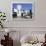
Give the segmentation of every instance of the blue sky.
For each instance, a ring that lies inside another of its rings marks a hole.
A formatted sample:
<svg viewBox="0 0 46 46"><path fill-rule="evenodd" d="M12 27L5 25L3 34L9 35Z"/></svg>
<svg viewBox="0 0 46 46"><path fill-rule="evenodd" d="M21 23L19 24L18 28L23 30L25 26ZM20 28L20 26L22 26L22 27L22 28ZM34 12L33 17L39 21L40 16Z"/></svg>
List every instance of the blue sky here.
<svg viewBox="0 0 46 46"><path fill-rule="evenodd" d="M15 9L13 8L17 9L17 5L21 5L22 6L22 10L30 10L31 9L32 11L32 4L30 3L20 3L16 4L18 3L13 3L12 5L13 7L11 8Z"/></svg>

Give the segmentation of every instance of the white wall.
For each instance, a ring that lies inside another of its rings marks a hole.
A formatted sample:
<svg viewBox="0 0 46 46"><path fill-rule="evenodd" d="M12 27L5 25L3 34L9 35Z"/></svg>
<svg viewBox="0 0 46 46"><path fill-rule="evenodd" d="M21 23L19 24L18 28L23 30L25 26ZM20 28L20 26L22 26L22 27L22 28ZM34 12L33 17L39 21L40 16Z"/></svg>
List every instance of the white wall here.
<svg viewBox="0 0 46 46"><path fill-rule="evenodd" d="M36 30L36 31L39 30L40 31L41 30L41 31L46 31L46 0L43 1L43 0L42 1L41 0L35 0L36 1L36 4L35 4L35 17L34 17L35 19L33 21L11 21L6 23L5 25L8 27L13 27L13 29L15 29L15 27L18 27L18 28L16 28L16 30L24 30L24 29L27 30L28 29L28 30L32 30L33 31L33 30ZM12 1L14 1L14 2L20 2L21 1L21 2L31 2L31 0L2 0L0 1L0 7L2 7L3 9L5 9L6 14L8 19L8 21L11 16L10 14L11 13L11 9L10 8L11 6L10 5ZM26 27L26 28L19 28L19 27ZM29 27L32 27L32 28L29 28ZM45 28L43 28L44 26ZM27 27L28 27L28 28Z"/></svg>
<svg viewBox="0 0 46 46"><path fill-rule="evenodd" d="M11 29L12 32L13 30L16 31L20 31L19 34L20 32L20 36L18 33L14 33L16 36L17 40L20 38L17 38L23 36L23 35L28 33L29 35L31 32L32 31L38 31L38 32L41 31L45 31L44 34L46 31L46 0L42 1L44 0L36 0L35 9L35 19L32 21L11 21L6 23L6 26L10 28L7 29ZM0 0L0 7L6 10L4 10L6 13L6 15L9 21L9 18L11 18L10 12L11 13L10 5L12 1L18 2L22 1L20 2L30 2L32 0ZM16 44L17 46L21 44L19 43ZM1 35L1 37L2 37L2 36ZM36 33L37 33L37 32L36 32Z"/></svg>

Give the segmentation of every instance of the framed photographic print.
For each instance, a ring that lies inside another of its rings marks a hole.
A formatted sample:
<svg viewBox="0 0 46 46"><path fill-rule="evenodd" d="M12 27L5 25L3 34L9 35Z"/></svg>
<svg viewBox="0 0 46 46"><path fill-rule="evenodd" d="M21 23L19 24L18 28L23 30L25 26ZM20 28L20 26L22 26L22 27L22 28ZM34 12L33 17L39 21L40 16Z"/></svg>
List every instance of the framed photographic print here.
<svg viewBox="0 0 46 46"><path fill-rule="evenodd" d="M22 3L18 2L12 2L11 6L11 10L12 12L11 11L12 15L12 19L15 20L32 20L34 15L35 15L34 11L35 7L34 6L34 2L28 2L30 3L26 2L20 2Z"/></svg>

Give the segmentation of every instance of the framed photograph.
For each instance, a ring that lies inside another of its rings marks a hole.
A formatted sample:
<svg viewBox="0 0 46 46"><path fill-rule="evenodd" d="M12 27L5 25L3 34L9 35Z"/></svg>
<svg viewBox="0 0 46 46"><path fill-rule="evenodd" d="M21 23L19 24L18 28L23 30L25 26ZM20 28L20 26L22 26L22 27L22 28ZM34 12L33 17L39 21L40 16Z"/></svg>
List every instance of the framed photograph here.
<svg viewBox="0 0 46 46"><path fill-rule="evenodd" d="M20 3L16 2L12 2L11 5L11 11L12 19L15 20L31 20L35 17L33 17L35 14L35 7L34 2L20 2L22 3L18 2Z"/></svg>

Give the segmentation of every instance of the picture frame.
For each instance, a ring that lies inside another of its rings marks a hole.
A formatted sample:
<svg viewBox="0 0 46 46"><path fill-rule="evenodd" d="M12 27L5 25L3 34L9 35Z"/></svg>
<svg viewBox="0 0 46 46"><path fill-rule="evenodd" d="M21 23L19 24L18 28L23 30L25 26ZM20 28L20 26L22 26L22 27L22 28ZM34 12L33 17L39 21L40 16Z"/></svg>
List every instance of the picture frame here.
<svg viewBox="0 0 46 46"><path fill-rule="evenodd" d="M35 15L35 1L30 1L32 2L11 2L11 14L12 20L22 20L20 21L27 20L33 20ZM19 8L20 6L20 10ZM30 9L30 10L29 11L29 9ZM23 12L23 13L22 14L22 12ZM25 13L24 14L24 12L25 12ZM30 12L30 13L29 14L29 12Z"/></svg>

